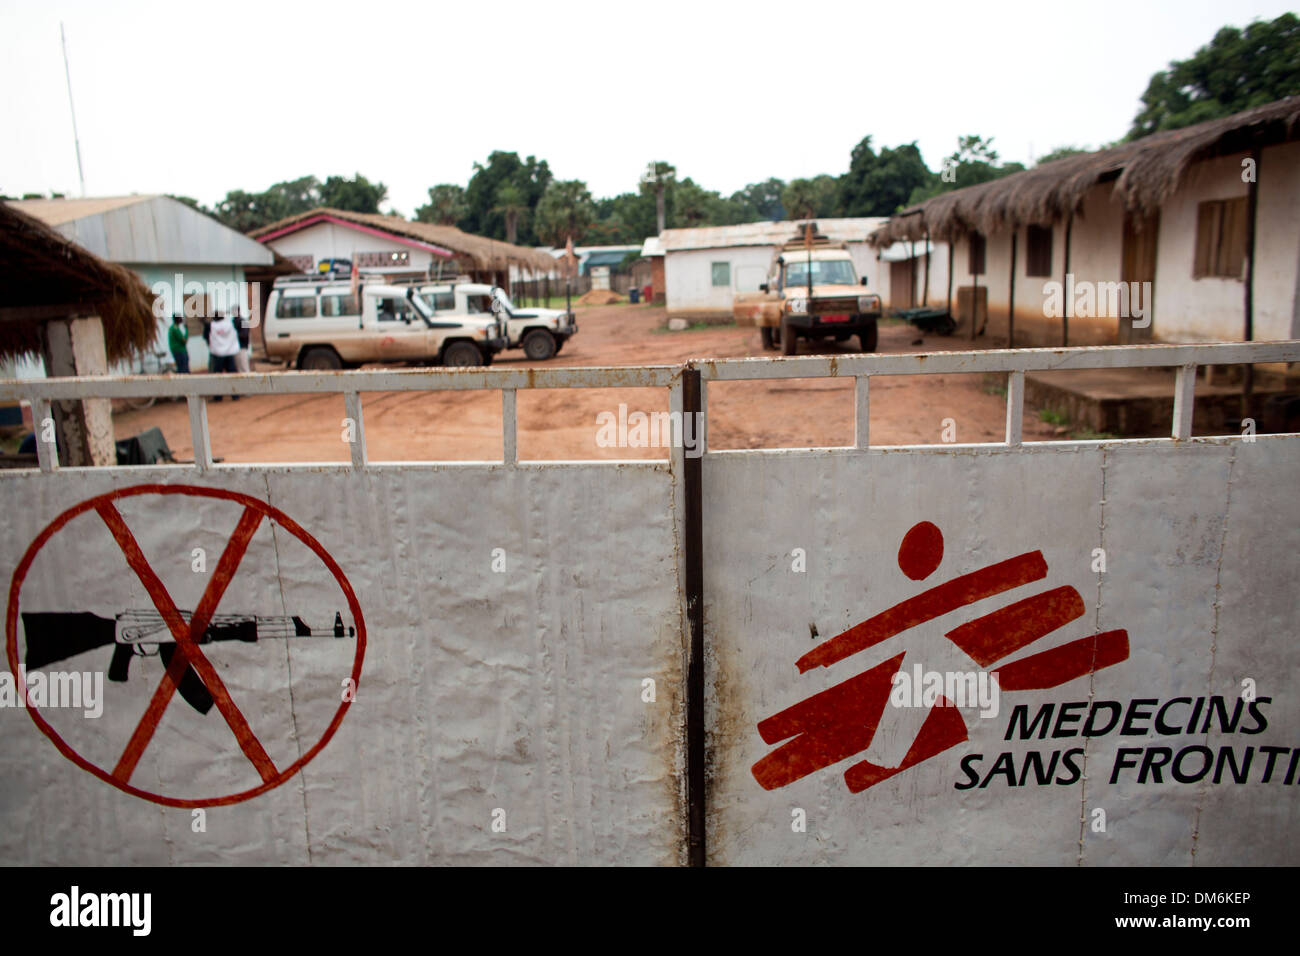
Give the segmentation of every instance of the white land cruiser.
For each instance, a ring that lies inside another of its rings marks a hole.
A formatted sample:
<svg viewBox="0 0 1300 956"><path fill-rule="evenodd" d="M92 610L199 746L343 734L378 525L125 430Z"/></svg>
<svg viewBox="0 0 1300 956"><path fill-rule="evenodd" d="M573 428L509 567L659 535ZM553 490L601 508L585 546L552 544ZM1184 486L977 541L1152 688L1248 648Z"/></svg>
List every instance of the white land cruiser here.
<svg viewBox="0 0 1300 956"><path fill-rule="evenodd" d="M263 331L267 357L283 360L289 368L333 370L374 362L437 364L456 367L486 365L506 346L504 322L488 310L481 314L436 315L412 286L399 286L362 280L354 291L350 281L319 277L297 277L277 280L268 302Z"/></svg>
<svg viewBox="0 0 1300 956"><path fill-rule="evenodd" d="M504 321L508 348L522 348L529 359L541 361L553 357L577 330L574 314L565 310L520 307L513 304L503 289L480 283L443 281L418 285L419 294L438 319L497 312Z"/></svg>

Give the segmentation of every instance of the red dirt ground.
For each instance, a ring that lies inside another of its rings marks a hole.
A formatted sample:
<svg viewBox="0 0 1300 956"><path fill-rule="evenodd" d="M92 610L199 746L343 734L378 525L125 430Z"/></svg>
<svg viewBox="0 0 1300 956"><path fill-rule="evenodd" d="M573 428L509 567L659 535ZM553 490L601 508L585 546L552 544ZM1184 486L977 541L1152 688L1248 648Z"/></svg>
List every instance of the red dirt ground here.
<svg viewBox="0 0 1300 956"><path fill-rule="evenodd" d="M711 448L810 447L852 444L854 419L852 380L825 379L722 383L709 386L709 435ZM493 460L502 456L500 398L497 392L388 393L363 395L364 426L370 460ZM678 332L665 332L663 307L621 305L577 309L579 331L558 356L546 363L531 363L516 349L494 362L499 367L560 366L622 366L678 363L688 359L765 356L756 327L717 326ZM248 396L208 405L214 457L243 462L346 461L350 452L342 436L343 396ZM1000 441L1005 425L1005 401L993 380L980 375L878 376L871 382L871 439L874 444L939 443L946 419L954 419L957 442ZM603 411L667 411L666 389L565 389L518 392L519 458L558 459L667 457L664 448L598 448L596 415ZM185 403L163 401L148 410L117 412L114 426L119 439L158 425L178 458L193 458ZM880 327L879 352L897 352L970 349L969 341L927 335L923 345L912 345L920 334L910 326L888 322ZM1027 407L1024 424L1025 440L1052 439L1062 431L1041 421ZM843 344L800 342L800 353L856 354L856 338Z"/></svg>

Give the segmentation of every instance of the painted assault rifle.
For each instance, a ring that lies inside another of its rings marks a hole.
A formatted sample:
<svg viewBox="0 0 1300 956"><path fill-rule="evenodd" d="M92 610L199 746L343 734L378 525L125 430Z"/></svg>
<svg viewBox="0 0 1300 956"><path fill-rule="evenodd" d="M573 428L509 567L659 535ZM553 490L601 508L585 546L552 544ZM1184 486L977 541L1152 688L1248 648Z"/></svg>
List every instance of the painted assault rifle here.
<svg viewBox="0 0 1300 956"><path fill-rule="evenodd" d="M86 612L24 612L22 616L26 637L25 668L30 671L62 661L87 651L113 645L113 653L108 672L109 681L126 682L132 656L159 657L168 668L176 652L175 639L162 615L156 611L128 610L111 620ZM197 640L198 645L232 640L253 643L263 639L278 639L324 637L344 638L356 636L354 626L344 626L341 613L336 612L332 626L314 628L297 616L260 616L248 614L214 614L206 630ZM210 693L191 665L187 667L177 689L186 702L201 714L206 714L214 704ZM193 612L179 611L181 618L189 625Z"/></svg>

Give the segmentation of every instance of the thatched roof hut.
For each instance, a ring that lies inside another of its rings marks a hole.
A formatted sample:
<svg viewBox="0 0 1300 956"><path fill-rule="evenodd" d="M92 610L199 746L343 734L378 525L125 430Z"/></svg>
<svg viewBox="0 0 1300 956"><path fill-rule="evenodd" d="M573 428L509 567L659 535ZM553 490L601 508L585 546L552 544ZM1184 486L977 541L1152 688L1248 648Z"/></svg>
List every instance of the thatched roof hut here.
<svg viewBox="0 0 1300 956"><path fill-rule="evenodd" d="M98 315L102 321L108 362L121 361L148 350L157 335L157 323L152 310L153 296L140 278L130 270L97 257L43 223L5 203L0 203L0 359L42 353L42 322L79 315Z"/></svg>
<svg viewBox="0 0 1300 956"><path fill-rule="evenodd" d="M1105 150L1068 157L986 183L949 192L902 211L869 238L877 249L901 240L925 238L952 239L970 232L990 234L1030 224L1046 225L1078 213L1086 194L1098 183L1114 181L1113 199L1138 216L1150 215L1174 194L1193 162L1294 139L1300 134L1300 96L1294 96L1256 108L1182 129L1163 132Z"/></svg>
<svg viewBox="0 0 1300 956"><path fill-rule="evenodd" d="M475 269L485 271L505 271L512 267L531 272L550 272L557 268L556 260L548 253L470 234L452 226L411 221L395 216L354 212L322 207L285 218L250 232L248 236L263 242L313 222L328 218L352 223L370 230L376 230L434 245L450 251Z"/></svg>

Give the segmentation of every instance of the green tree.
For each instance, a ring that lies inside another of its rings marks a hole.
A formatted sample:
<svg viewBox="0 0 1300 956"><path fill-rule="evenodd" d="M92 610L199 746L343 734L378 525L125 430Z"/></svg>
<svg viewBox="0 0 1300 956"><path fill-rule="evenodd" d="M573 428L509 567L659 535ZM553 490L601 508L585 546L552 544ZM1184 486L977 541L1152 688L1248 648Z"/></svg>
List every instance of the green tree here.
<svg viewBox="0 0 1300 956"><path fill-rule="evenodd" d="M859 217L891 216L907 203L915 190L929 186L935 176L925 165L915 142L892 148L884 148L877 154L871 144L872 136L867 136L856 145L851 154L849 170L840 180L840 207L844 216Z"/></svg>
<svg viewBox="0 0 1300 956"><path fill-rule="evenodd" d="M454 184L440 184L429 188L429 203L417 208L415 215L416 221L444 225L457 225L468 213L468 204L465 197L466 192L465 188Z"/></svg>
<svg viewBox="0 0 1300 956"><path fill-rule="evenodd" d="M810 179L806 178L792 180L786 187L782 194L782 203L790 218L799 219L833 217L838 216L839 206L839 184L836 178L827 174L821 174Z"/></svg>
<svg viewBox="0 0 1300 956"><path fill-rule="evenodd" d="M1085 154L1091 151L1081 147L1069 146L1061 146L1050 151L1037 159L1034 166L1041 166L1047 163L1072 156Z"/></svg>
<svg viewBox="0 0 1300 956"><path fill-rule="evenodd" d="M371 182L358 172L353 179L331 175L319 189L319 204L330 208L363 213L378 213L380 204L387 196L387 188L380 182Z"/></svg>
<svg viewBox="0 0 1300 956"><path fill-rule="evenodd" d="M917 187L909 198L908 205L913 205L942 193L994 180L1026 168L1020 163L1000 163L997 151L992 148L993 138L986 139L976 135L959 136L957 149L944 160L943 169L940 174L931 174L931 181L927 185Z"/></svg>
<svg viewBox="0 0 1300 956"><path fill-rule="evenodd" d="M169 198L176 200L205 215L210 216L214 215L213 211L204 206L197 200L191 197L172 194L167 194Z"/></svg>
<svg viewBox="0 0 1300 956"><path fill-rule="evenodd" d="M1153 74L1126 139L1134 140L1158 131L1176 129L1239 112L1300 93L1300 17L1287 12L1270 22L1254 21L1243 30L1226 25L1189 59L1170 63L1169 69Z"/></svg>
<svg viewBox="0 0 1300 956"><path fill-rule="evenodd" d="M519 194L511 194L518 202L510 203L511 207L526 207L528 213L519 215L515 220L516 240L525 245L536 244L536 237L531 225L532 213L553 177L546 161L530 156L523 160L514 152L493 151L485 164L476 163L464 193L468 209L462 225L469 232L501 239L506 237L506 205L497 198L502 186L510 185L519 190Z"/></svg>
<svg viewBox="0 0 1300 956"><path fill-rule="evenodd" d="M763 220L779 221L786 218L786 210L782 203L782 195L787 184L778 178L770 178L762 182L751 184L732 194L729 201L737 210L737 221L744 222Z"/></svg>
<svg viewBox="0 0 1300 956"><path fill-rule="evenodd" d="M587 232L595 219L595 208L590 191L584 182L577 180L557 181L550 183L538 204L535 213L535 231L541 241L555 247L562 247L570 238L577 244Z"/></svg>
<svg viewBox="0 0 1300 956"><path fill-rule="evenodd" d="M516 241L520 222L528 216L530 210L527 201L527 197L522 189L513 183L507 182L498 188L496 195L497 205L491 210L502 215L505 229L505 240L513 245Z"/></svg>

